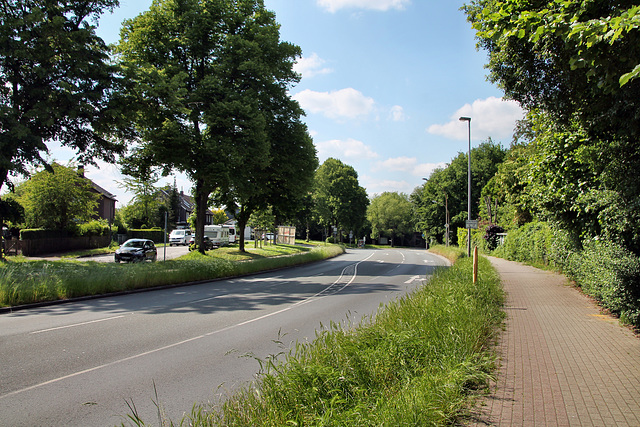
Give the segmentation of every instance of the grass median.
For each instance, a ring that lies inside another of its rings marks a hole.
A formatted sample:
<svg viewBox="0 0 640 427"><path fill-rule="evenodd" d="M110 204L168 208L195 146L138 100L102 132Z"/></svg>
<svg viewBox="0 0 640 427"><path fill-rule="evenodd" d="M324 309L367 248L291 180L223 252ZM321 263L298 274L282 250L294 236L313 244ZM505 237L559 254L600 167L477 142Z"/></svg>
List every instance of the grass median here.
<svg viewBox="0 0 640 427"><path fill-rule="evenodd" d="M480 259L478 283L471 283L472 259L462 258L451 268L439 270L425 286L381 309L374 318L365 320L355 328L345 328L335 324L319 333L312 343L297 344L287 355L277 360L262 361L263 370L255 384L227 397L221 404L214 406L196 405L180 425L207 426L278 426L282 425L365 426L394 425L436 426L449 425L461 420L471 408L480 388L489 380L495 361L491 348L504 316L502 309L504 298L498 275L485 258ZM129 417L138 425L146 425L134 414ZM160 426L167 420L159 419Z"/></svg>
<svg viewBox="0 0 640 427"><path fill-rule="evenodd" d="M52 261L30 261L22 260L0 263L0 307L9 307L127 291L242 275L321 260L343 253L343 248L337 245L319 245L312 248L299 246L273 245L244 254L233 248L228 248L210 251L205 256L195 251L178 259L152 263L119 264L72 260Z"/></svg>

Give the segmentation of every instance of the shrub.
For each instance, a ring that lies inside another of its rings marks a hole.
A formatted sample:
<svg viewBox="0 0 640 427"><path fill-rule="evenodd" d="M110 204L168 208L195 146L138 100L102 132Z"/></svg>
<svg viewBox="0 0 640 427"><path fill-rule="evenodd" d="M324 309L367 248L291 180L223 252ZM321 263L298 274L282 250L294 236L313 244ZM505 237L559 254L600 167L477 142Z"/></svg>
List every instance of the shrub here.
<svg viewBox="0 0 640 427"><path fill-rule="evenodd" d="M612 242L596 240L585 241L582 252L572 254L566 268L567 274L575 280L587 294L598 300L602 306L620 317L622 321L640 327L640 259L628 250Z"/></svg>
<svg viewBox="0 0 640 427"><path fill-rule="evenodd" d="M75 233L78 236L105 236L110 234L110 229L108 224L106 220L102 219L103 220L94 220L84 223L77 225Z"/></svg>
<svg viewBox="0 0 640 427"><path fill-rule="evenodd" d="M504 232L504 229L502 227L495 225L490 225L486 230L483 237L486 242L488 250L492 251L496 249L498 245L498 234Z"/></svg>

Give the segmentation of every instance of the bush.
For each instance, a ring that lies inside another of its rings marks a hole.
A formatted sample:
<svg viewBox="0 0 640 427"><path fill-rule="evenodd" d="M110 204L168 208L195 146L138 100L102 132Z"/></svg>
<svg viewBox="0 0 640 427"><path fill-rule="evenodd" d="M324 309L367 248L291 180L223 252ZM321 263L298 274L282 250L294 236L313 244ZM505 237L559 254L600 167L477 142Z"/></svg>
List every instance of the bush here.
<svg viewBox="0 0 640 427"><path fill-rule="evenodd" d="M504 244L496 249L495 255L499 256L512 260L531 264L557 267L563 269L570 254L578 250L577 246L571 242L568 234L555 226L545 222L532 222L515 230L511 230L506 237Z"/></svg>
<svg viewBox="0 0 640 427"><path fill-rule="evenodd" d="M483 237L486 242L488 251L492 251L496 249L498 245L498 234L504 232L504 229L502 227L495 225L490 225L486 230Z"/></svg>
<svg viewBox="0 0 640 427"><path fill-rule="evenodd" d="M75 232L76 236L106 236L110 234L110 229L108 224L106 220L102 219L103 220L94 220L84 223L77 225Z"/></svg>
<svg viewBox="0 0 640 427"><path fill-rule="evenodd" d="M566 273L580 285L584 292L598 300L602 306L620 317L622 321L640 327L640 259L628 250L612 242L596 240L585 241L582 252L572 254L566 266Z"/></svg>

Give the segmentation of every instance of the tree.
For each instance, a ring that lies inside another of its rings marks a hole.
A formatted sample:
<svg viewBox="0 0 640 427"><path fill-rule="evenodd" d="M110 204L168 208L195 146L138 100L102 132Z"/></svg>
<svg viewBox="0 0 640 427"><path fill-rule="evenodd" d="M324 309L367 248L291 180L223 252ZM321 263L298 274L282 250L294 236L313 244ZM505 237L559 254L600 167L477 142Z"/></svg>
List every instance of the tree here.
<svg viewBox="0 0 640 427"><path fill-rule="evenodd" d="M223 224L229 219L227 215L224 210L225 209L215 209L213 210L212 211L212 223L215 224Z"/></svg>
<svg viewBox="0 0 640 427"><path fill-rule="evenodd" d="M219 193L217 199L236 212L237 225L239 232L239 250L244 252L244 228L252 214L258 210L270 208L275 218L276 225L286 221L291 221L296 217L297 213L305 208L305 198L308 198L313 181L313 173L318 165L315 147L305 124L300 119L303 113L298 103L281 90L263 103L267 120L267 134L270 145L268 163L263 167L238 172L229 177L231 181L226 190Z"/></svg>
<svg viewBox="0 0 640 427"><path fill-rule="evenodd" d="M380 195L373 198L367 209L367 218L371 224L372 228L372 238L378 238L383 234L391 236L391 245L394 246L394 239L397 234L402 234L410 232L414 229L411 216L411 204L407 195L394 192L385 192Z"/></svg>
<svg viewBox="0 0 640 427"><path fill-rule="evenodd" d="M158 212L160 207L159 192L155 186L160 178L157 168L153 166L150 158L142 153L138 149L134 149L132 153L127 157L122 158L120 162L120 170L125 177L117 184L134 195L132 200L129 205L132 208L127 210L127 222L132 228L137 228L143 225L150 227L160 224Z"/></svg>
<svg viewBox="0 0 640 427"><path fill-rule="evenodd" d="M455 228L464 227L468 212L468 198L467 194L468 178L468 162L466 153L459 153L446 168L434 171L423 187L419 198L415 195L412 200L419 205L416 209L419 219L417 223L418 228L430 235L440 240L445 231L444 227L446 214L445 209L445 199L450 215L450 238L456 238ZM503 161L507 151L490 139L471 150L471 174L472 178L471 195L471 218L475 220L479 216L481 202L480 198L482 190L497 172L498 167Z"/></svg>
<svg viewBox="0 0 640 427"><path fill-rule="evenodd" d="M336 227L341 236L343 230L352 230L357 233L361 231L365 224L366 218L366 211L369 204L369 200L365 189L359 185L357 172L352 166L346 165L339 160L329 157L318 169L315 175L314 194L317 216L321 224L326 227Z"/></svg>
<svg viewBox="0 0 640 427"><path fill-rule="evenodd" d="M640 23L637 18L640 7L627 0L544 1L536 2L521 0L474 0L465 9L478 37L480 47L489 52L490 79L504 89L507 97L518 101L527 111L542 110L564 125L577 121L592 136L617 139L633 139L640 131L640 79L636 78L640 70Z"/></svg>
<svg viewBox="0 0 640 427"><path fill-rule="evenodd" d="M636 202L640 196L640 184L635 177L640 169L640 78L640 23L637 18L640 7L631 1L599 0L546 2L478 0L466 7L467 14L477 32L480 46L489 52L490 78L505 90L506 96L519 102L529 112L520 137L523 144L531 145L531 166L525 186L541 216L557 221L577 239L596 236L614 240L640 255L640 210Z"/></svg>
<svg viewBox="0 0 640 427"><path fill-rule="evenodd" d="M98 204L99 194L93 191L91 183L79 175L75 169L52 163L52 171L44 170L35 174L28 180L16 187L16 195L25 212L25 224L27 228L41 228L55 230L66 230L73 231L77 224L90 221Z"/></svg>
<svg viewBox="0 0 640 427"><path fill-rule="evenodd" d="M92 164L96 158L112 162L115 154L124 151L124 141L132 135L129 128L120 121L122 117L118 93L121 81L117 76L117 68L111 63L108 46L95 33L95 26L90 23L105 11L110 11L118 5L118 0L49 1L39 0L4 0L0 9L0 134L0 191L5 184L12 188L12 177L29 176L30 167L48 166L43 156L47 151L47 142L54 140L77 151L81 164ZM107 139L113 133L123 138L118 140Z"/></svg>
<svg viewBox="0 0 640 427"><path fill-rule="evenodd" d="M261 106L267 94L283 90L300 77L292 71L293 60L300 55L299 47L279 41L279 30L274 14L266 10L261 0L210 1L198 0L156 0L148 11L125 23L117 50L128 74L136 83L134 94L139 100L137 125L141 132L144 148L159 165L184 171L193 182L196 207L196 237L202 240L208 200L211 193L233 183L232 178L254 168L264 168L268 161L269 147L266 129L267 120ZM200 240L197 245L205 251Z"/></svg>

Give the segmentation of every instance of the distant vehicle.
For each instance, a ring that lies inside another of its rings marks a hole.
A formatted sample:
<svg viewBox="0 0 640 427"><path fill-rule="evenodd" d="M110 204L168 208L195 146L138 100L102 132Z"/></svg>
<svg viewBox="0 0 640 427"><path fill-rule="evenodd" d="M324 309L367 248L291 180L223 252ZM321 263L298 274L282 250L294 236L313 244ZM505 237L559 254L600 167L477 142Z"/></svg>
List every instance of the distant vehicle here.
<svg viewBox="0 0 640 427"><path fill-rule="evenodd" d="M177 245L188 245L191 235L191 230L187 229L176 229L171 232L169 236L169 240L170 246Z"/></svg>
<svg viewBox="0 0 640 427"><path fill-rule="evenodd" d="M122 245L115 253L115 263L124 262L143 262L149 260L155 262L157 258L157 250L153 241L146 239L130 239L125 242Z"/></svg>
<svg viewBox="0 0 640 427"><path fill-rule="evenodd" d="M225 246L229 245L229 226L223 225L204 225L204 233L205 237L209 237L214 246L214 247L218 247Z"/></svg>
<svg viewBox="0 0 640 427"><path fill-rule="evenodd" d="M210 250L215 248L214 244L208 236L204 236L203 241L204 247L205 245L205 250ZM189 245L189 249L190 251L194 249L195 249L195 244L196 238L195 234L192 234L191 237Z"/></svg>
<svg viewBox="0 0 640 427"><path fill-rule="evenodd" d="M225 225L225 227L228 227L229 243L230 244L235 244L237 241L237 236L236 229L234 224L228 224L230 225Z"/></svg>

